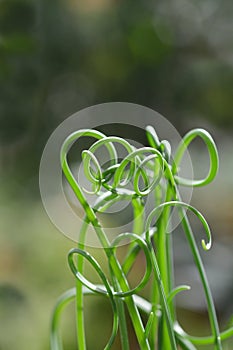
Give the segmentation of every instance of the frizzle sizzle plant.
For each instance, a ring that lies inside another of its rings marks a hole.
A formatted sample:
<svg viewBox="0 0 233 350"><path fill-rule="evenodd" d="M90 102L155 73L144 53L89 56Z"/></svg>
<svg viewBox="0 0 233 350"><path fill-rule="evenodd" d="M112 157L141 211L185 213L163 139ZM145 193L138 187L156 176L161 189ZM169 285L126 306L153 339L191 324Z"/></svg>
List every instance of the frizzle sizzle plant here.
<svg viewBox="0 0 233 350"><path fill-rule="evenodd" d="M111 349L119 330L122 350L129 350L129 337L126 322L125 308L127 308L140 349L145 350L175 350L180 349L193 350L199 345L213 345L213 349L222 350L222 341L233 336L233 326L220 334L218 322L212 296L200 254L186 212L191 211L200 221L206 233L206 238L202 240L202 248L206 250L210 249L212 242L209 226L202 214L192 206L182 201L178 186L203 186L213 181L218 169L218 156L215 144L208 132L202 129L196 129L187 133L179 145L173 159L171 155L171 147L168 141L160 141L153 127L149 126L145 130L148 140L149 147L136 148L123 138L112 136L106 136L97 130L85 129L72 133L63 143L60 156L63 173L85 212L83 223L79 237L78 247L71 250L68 255L68 262L71 270L76 279L76 287L64 293L57 302L53 315L51 333L51 350L58 350L63 349L58 330L63 308L72 300L76 299L77 346L81 350L86 350L86 344L83 307L85 295L101 295L107 297L111 304L113 314L112 333L104 349ZM185 234L204 289L212 335L205 337L198 337L187 334L181 327L177 320L174 299L178 292L191 288L185 285L174 287L171 234L167 234L167 225L170 219L173 207L177 208L182 226ZM197 137L201 138L206 145L209 153L210 163L209 172L205 178L200 180L190 180L180 177L178 171L183 156L190 143ZM131 202L134 215L134 223L132 232L121 233L111 242L98 218L98 213L104 212L115 203L122 200ZM86 136L95 140L89 149L82 152L84 172L93 187L93 193L98 197L94 205L89 204L85 195L85 191L77 182L68 164L67 156L72 144L80 138ZM107 257L110 277L107 277L97 260L87 251L85 242L88 225L92 225L104 251ZM131 287L127 279L137 256L140 251L144 252L146 264L144 275L136 287ZM84 277L83 271L85 261L89 262L100 277L102 284L95 285ZM116 254L116 247L124 241L130 241L124 262L120 264ZM99 163L96 151L105 146L110 157L104 166ZM154 209L145 217L145 198L154 193ZM141 289L150 284L151 292L147 300L138 295ZM127 153L124 159L119 160L116 144L121 145ZM144 313L147 320L145 324L142 320L141 313Z"/></svg>

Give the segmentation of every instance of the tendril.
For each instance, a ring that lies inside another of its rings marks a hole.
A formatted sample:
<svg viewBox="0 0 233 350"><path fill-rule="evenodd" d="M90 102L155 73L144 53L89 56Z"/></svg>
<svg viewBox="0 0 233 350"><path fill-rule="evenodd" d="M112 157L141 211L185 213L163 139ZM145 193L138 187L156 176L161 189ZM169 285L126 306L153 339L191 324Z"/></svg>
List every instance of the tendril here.
<svg viewBox="0 0 233 350"><path fill-rule="evenodd" d="M205 218L204 217L197 209L190 205L186 203L179 201L169 201L171 202L166 202L161 204L158 206L153 210L152 210L147 219L146 224L146 232L148 232L148 238L147 238L149 241L149 230L152 225L152 221L157 213L162 211L164 208L173 206L176 207L182 207L187 209L193 212L201 222L204 228L207 238L207 243L203 238L201 242L204 250L208 250L211 248L212 242L212 238L210 229L208 224Z"/></svg>
<svg viewBox="0 0 233 350"><path fill-rule="evenodd" d="M89 151L90 150L86 150L82 152L82 156L84 165L84 172L86 176L86 177L94 186L94 191L88 191L87 189L83 188L84 191L90 194L97 194L99 191L101 187L103 177L100 165L97 159L94 154ZM96 167L96 174L91 168L91 161L93 161L93 162Z"/></svg>
<svg viewBox="0 0 233 350"><path fill-rule="evenodd" d="M159 183L163 174L164 162L165 160L159 151L151 147L143 147L139 149L136 149L125 140L119 137L105 137L96 141L89 149L82 152L84 171L87 179L91 182L94 187L94 192L85 191L89 193L96 194L100 191L102 186L106 189L121 196L129 194L132 196L147 196ZM103 169L102 168L98 159L95 153L100 147L105 146L111 143L111 147L109 150L109 156L113 157L109 159L107 168ZM114 143L119 143L124 147L128 154L118 164L118 156L115 148ZM131 181L134 190L127 188L127 187ZM91 165L92 162L95 167L95 170Z"/></svg>
<svg viewBox="0 0 233 350"><path fill-rule="evenodd" d="M116 306L111 287L103 271L97 261L87 252L78 248L74 248L69 251L68 257L68 262L71 270L75 277L84 285L94 293L104 295L109 297L112 306L113 312L113 322L112 333L108 342L104 349L110 349L116 337L118 328L118 316ZM92 283L85 278L77 269L74 262L73 256L77 254L81 255L84 258L89 261L101 279L103 283L105 288L100 287Z"/></svg>
<svg viewBox="0 0 233 350"><path fill-rule="evenodd" d="M212 137L206 130L202 129L194 129L186 134L180 143L177 149L172 166L172 170L175 179L178 184L185 186L191 186L195 187L207 185L209 183L214 179L217 173L219 164L218 154L216 146ZM200 137L206 144L209 155L210 163L210 167L207 175L205 178L198 180L185 179L176 175L180 163L185 152L189 145L196 137Z"/></svg>
<svg viewBox="0 0 233 350"><path fill-rule="evenodd" d="M117 143L123 146L127 152L128 154L132 153L134 148L125 140L119 137L114 137L109 136L111 137L105 137L105 139L99 140L92 145L89 149L89 152L93 153L97 151L101 146L107 146L110 142L110 144ZM108 154L110 155L109 164L110 169L113 169L118 168L118 156L116 150L114 146L114 156L112 157L111 158L112 154ZM114 173L114 172L109 171L108 173L109 177L105 178L105 182L104 180L103 184L108 190L112 190L112 188L108 183ZM129 179L131 177L133 172L134 172L134 165L133 163L129 171L128 175ZM125 180L125 185L129 181L127 177Z"/></svg>
<svg viewBox="0 0 233 350"><path fill-rule="evenodd" d="M145 255L146 261L146 265L145 272L143 277L136 287L135 287L131 289L126 292L114 292L114 296L119 297L126 297L135 294L145 287L150 277L152 268L150 253L147 244L144 239L137 235L133 233L124 233L119 235L113 240L112 245L113 251L117 250L116 249L116 245L120 243L119 242L128 238L133 239L135 244L137 244L140 249L142 249Z"/></svg>
<svg viewBox="0 0 233 350"><path fill-rule="evenodd" d="M118 186L122 186L126 183L121 181L123 174L124 170L128 164L134 164L136 168L133 181L134 187L134 192L131 194L135 194L139 196L145 196L149 194L160 181L163 173L164 164L164 160L159 151L150 147L144 147L134 151L124 158L116 170L114 177L113 186L117 192ZM158 158L159 164L159 171L156 177L156 169L154 165L154 177L150 184L149 177L147 174L145 169L145 165L153 160L157 160ZM141 176L144 181L145 186L143 190L139 190L139 182ZM139 157L140 155L144 155L146 153L152 153L141 161ZM128 182L130 179L128 175Z"/></svg>

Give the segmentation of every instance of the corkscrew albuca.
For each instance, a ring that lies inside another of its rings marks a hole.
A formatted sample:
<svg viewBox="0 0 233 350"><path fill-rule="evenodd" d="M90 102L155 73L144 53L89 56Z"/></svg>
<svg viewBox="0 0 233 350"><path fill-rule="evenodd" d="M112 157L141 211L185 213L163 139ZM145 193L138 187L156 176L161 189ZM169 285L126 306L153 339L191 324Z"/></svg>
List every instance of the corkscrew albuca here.
<svg viewBox="0 0 233 350"><path fill-rule="evenodd" d="M214 179L218 170L218 154L214 141L208 132L202 129L195 129L185 134L172 159L170 142L166 140L160 141L153 127L148 126L145 131L148 141L148 146L137 148L121 137L105 135L95 129L83 129L75 132L68 136L62 146L60 156L62 170L70 186L85 212L77 246L68 253L68 263L76 281L76 287L64 293L57 302L53 315L51 334L51 349L56 350L63 350L58 330L63 308L72 300L76 299L77 342L79 350L86 350L86 342L83 305L85 296L103 295L112 307L113 318L111 335L104 349L111 349L119 330L123 350L129 350L129 336L126 324L125 305L128 311L141 350L164 349L177 350L179 345L181 349L194 350L195 346L213 344L214 350L222 350L222 341L233 336L232 327L220 334L218 322L211 292L196 240L192 231L187 213L192 212L201 223L207 236L201 240L203 250L211 249L212 240L209 225L201 213L188 203L184 203L179 192L179 186L197 187L206 185ZM177 322L174 299L177 294L191 287L184 285L175 287L172 272L172 235L166 233L173 207L177 208L182 226L197 268L204 289L212 334L208 337L198 337L187 334ZM202 179L186 179L179 176L179 168L184 154L190 143L198 136L203 140L209 153L210 164L208 174ZM120 233L111 242L98 218L98 213L104 212L116 203L123 200L130 202L133 208L134 224L131 232ZM84 173L92 188L91 190L82 187L77 181L69 165L67 156L74 142L78 142L81 137L93 138L93 142L89 149L82 151L82 157ZM94 257L88 252L85 240L89 224L92 226L107 257L109 270L109 277L105 274L103 269ZM132 287L127 278L140 251L145 255L145 271L137 285ZM95 284L84 276L84 262L91 264L103 283ZM130 242L123 264L119 262L116 252L117 248L123 241ZM146 218L145 199L153 193L156 199L154 208ZM109 159L103 165L98 159L98 149L106 148ZM151 289L150 297L147 301L137 294L150 283ZM117 151L117 144L124 148L126 156L121 160ZM93 205L88 202L86 194L98 197ZM142 321L141 311L147 315L147 323ZM163 196L158 195L163 192Z"/></svg>

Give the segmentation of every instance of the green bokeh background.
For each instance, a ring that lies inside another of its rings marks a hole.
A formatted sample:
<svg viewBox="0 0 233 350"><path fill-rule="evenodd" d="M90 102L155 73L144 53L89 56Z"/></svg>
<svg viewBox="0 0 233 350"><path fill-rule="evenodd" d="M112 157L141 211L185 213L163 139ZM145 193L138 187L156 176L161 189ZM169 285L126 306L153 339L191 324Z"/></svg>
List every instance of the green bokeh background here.
<svg viewBox="0 0 233 350"><path fill-rule="evenodd" d="M49 326L51 313L57 297L75 283L68 268L66 254L74 244L59 233L48 219L40 200L38 182L39 163L43 148L50 134L64 119L81 109L99 103L117 101L137 103L154 109L166 117L182 135L193 127L205 127L210 131L217 142L220 154L220 170L217 180L205 189L195 191L192 201L204 214L211 225L216 244L222 247L220 255L214 253L215 264L231 255L233 250L233 176L233 139L233 31L232 27L233 3L228 0L161 0L157 1L141 0L0 0L0 166L0 346L1 350L21 349L44 350L49 349ZM102 349L111 319L108 306L101 298L87 302L87 317L89 348L95 350ZM233 283L231 276L233 261L228 258L227 263L220 265L223 270L214 268L212 280L216 286L216 300L226 300L217 304L219 316L224 327L233 309L232 301ZM196 334L208 334L208 325L205 308L191 309L181 304L179 313L184 324ZM62 327L67 350L75 349L74 313L72 307L65 313ZM205 167L206 159L196 144L192 153L199 175ZM224 343L225 349L233 348L233 341ZM95 252L99 259L103 259L100 251ZM225 276L224 280L219 279L220 274ZM138 348L132 341L132 349ZM119 350L119 343L114 347Z"/></svg>

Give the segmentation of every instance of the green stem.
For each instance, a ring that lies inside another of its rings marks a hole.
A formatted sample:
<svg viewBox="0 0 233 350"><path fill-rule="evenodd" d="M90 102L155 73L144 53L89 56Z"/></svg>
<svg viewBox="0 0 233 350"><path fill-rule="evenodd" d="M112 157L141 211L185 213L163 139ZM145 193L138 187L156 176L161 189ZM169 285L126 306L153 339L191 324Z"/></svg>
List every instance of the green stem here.
<svg viewBox="0 0 233 350"><path fill-rule="evenodd" d="M133 232L139 235L140 235L144 232L145 214L145 210L143 200L142 198L139 198L135 197L137 198L132 198L132 204L134 212L133 214L134 218L133 223Z"/></svg>
<svg viewBox="0 0 233 350"><path fill-rule="evenodd" d="M152 349L155 349L157 339L158 335L158 325L160 321L161 315L158 315L157 311L157 307L159 304L159 295L157 286L157 282L155 278L152 278L151 289L150 298L152 305L152 312L155 314L151 328L152 330L149 335L149 339L150 343ZM162 203L162 190L161 185L158 185L155 189L154 193L155 207ZM158 234L154 235L153 240L155 247L159 246L158 245Z"/></svg>
<svg viewBox="0 0 233 350"><path fill-rule="evenodd" d="M144 334L145 330L142 322L141 317L135 304L134 305L133 297L130 296L125 298L125 301L129 311L134 328L141 350L150 350L149 344L147 339L145 339ZM109 262L114 273L123 292L125 292L130 289L129 288L127 281L122 272L121 268L114 255L110 254L108 254L108 256Z"/></svg>
<svg viewBox="0 0 233 350"><path fill-rule="evenodd" d="M158 264L161 275L161 277L163 284L166 298L170 293L172 289L173 283L172 281L173 277L171 271L172 262L171 249L171 236L167 234L167 225L169 220L170 212L170 207L165 207L158 221L158 233L156 236L155 244L157 244L157 248ZM169 349L170 345L170 341L166 325L166 321L163 314L160 321L161 323L161 337L158 341L161 349ZM172 192L169 181L168 186L166 193L166 197L165 202L171 201L172 196ZM174 320L174 307L173 302L169 305L169 312Z"/></svg>
<svg viewBox="0 0 233 350"><path fill-rule="evenodd" d="M120 334L121 340L122 350L130 350L129 344L128 333L127 325L126 321L124 305L123 300L120 298L115 298L118 315L119 321ZM112 278L113 286L115 291L119 291L121 290L118 282L114 275L114 273L112 273ZM111 265L110 267L110 272L111 270Z"/></svg>
<svg viewBox="0 0 233 350"><path fill-rule="evenodd" d="M83 286L81 282L77 278L76 283L76 329L77 339L78 349L86 350L85 324L84 326L84 303ZM84 245L86 233L87 228L89 223L86 217L85 218L81 228L78 246L79 249L84 249ZM83 256L79 255L77 257L77 267L78 271L83 272L84 263L84 259Z"/></svg>
<svg viewBox="0 0 233 350"><path fill-rule="evenodd" d="M211 329L214 335L215 339L214 345L216 350L222 350L221 340L220 335L218 322L214 304L212 295L204 267L203 263L194 238L191 227L187 218L183 212L183 215L182 224L190 245L195 263L199 272L199 273L205 294L206 297L209 316L210 321Z"/></svg>
<svg viewBox="0 0 233 350"><path fill-rule="evenodd" d="M73 134L72 137L68 138L63 144L61 151L61 162L63 171L66 178L86 213L87 218L90 222L95 230L98 237L104 249L109 261L112 270L118 281L122 291L124 292L128 290L129 288L127 281L123 273L120 265L115 256L110 248L110 243L103 230L99 222L93 209L91 208L82 192L73 175L68 165L67 158L67 152L70 146L71 140L72 142L75 138ZM135 331L141 350L150 350L149 343L147 339L145 339L144 334L145 331L140 315L132 297L127 297L125 299L129 312Z"/></svg>
<svg viewBox="0 0 233 350"><path fill-rule="evenodd" d="M168 333L168 339L166 339L166 345L167 347L165 348L164 341L163 344L163 349L173 349L171 350L176 350L177 349L174 332L173 327L173 321L172 321L167 302L164 288L163 283L161 276L160 270L158 264L154 250L150 240L147 239L150 252L152 261L152 264L155 276L157 283L157 287L159 291L160 295L160 301L162 309L163 315L166 321L166 329Z"/></svg>

